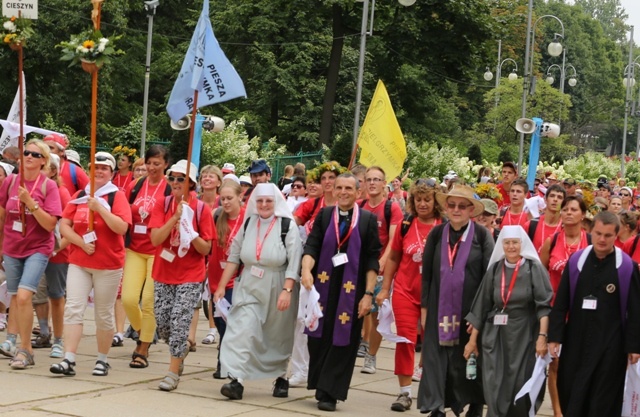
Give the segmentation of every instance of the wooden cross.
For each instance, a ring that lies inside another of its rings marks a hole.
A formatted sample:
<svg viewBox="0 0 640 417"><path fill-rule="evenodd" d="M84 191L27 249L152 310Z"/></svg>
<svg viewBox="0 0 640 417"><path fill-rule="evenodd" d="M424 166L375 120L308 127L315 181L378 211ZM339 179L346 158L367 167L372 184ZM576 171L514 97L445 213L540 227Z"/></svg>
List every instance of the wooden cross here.
<svg viewBox="0 0 640 417"><path fill-rule="evenodd" d="M341 322L343 325L350 320L350 316L347 315L346 312L343 312L338 318Z"/></svg>
<svg viewBox="0 0 640 417"><path fill-rule="evenodd" d="M345 291L348 295L350 292L350 291L355 289L356 288L351 281L346 281L348 282L343 285L344 289L345 287Z"/></svg>
<svg viewBox="0 0 640 417"><path fill-rule="evenodd" d="M330 276L324 271L322 273L318 275L318 279L324 284L325 282L329 280Z"/></svg>

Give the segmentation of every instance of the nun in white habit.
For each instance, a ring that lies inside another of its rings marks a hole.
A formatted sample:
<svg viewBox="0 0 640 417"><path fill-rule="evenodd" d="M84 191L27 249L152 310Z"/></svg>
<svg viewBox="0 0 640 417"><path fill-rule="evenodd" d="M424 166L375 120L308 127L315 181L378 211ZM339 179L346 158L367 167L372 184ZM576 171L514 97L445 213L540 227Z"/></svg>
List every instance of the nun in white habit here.
<svg viewBox="0 0 640 417"><path fill-rule="evenodd" d="M214 297L215 302L224 296L224 290L229 279L242 263L244 269L235 281L232 298L232 306L227 317L227 328L220 356L222 375L231 377L231 382L221 387L221 393L229 399L241 399L243 394L243 380L276 378L273 394L276 398L288 396L287 366L292 351L298 304L300 267L302 247L296 224L283 196L275 184L257 184L247 203L244 223L232 243L226 267ZM283 223L289 223L288 230L283 234Z"/></svg>
<svg viewBox="0 0 640 417"><path fill-rule="evenodd" d="M547 332L552 290L547 271L541 264L536 251L527 234L520 225L503 227L497 240L487 271L475 297L470 313L465 318L473 327L470 340L465 347L464 355L467 360L471 353L475 353L482 367L482 379L485 401L488 407L487 417L527 417L529 408L528 397L520 399L514 404L515 395L532 374L537 356L544 356L547 352Z"/></svg>

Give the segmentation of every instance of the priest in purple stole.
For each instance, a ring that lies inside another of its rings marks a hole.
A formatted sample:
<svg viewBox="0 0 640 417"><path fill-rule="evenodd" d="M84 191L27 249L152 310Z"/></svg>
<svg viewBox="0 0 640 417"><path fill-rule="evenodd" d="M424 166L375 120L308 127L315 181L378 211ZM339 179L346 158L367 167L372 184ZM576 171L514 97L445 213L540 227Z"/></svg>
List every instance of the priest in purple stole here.
<svg viewBox="0 0 640 417"><path fill-rule="evenodd" d="M475 380L467 380L466 375L466 362L463 356L464 347L469 339L469 326L463 319L470 310L474 298L485 273L494 247L493 237L485 227L476 224L471 219L484 211L484 205L474 197L474 190L470 187L456 184L448 194L437 194L436 198L449 221L434 228L429 235L424 249L422 279L422 323L424 330L424 339L422 352L423 372L418 394L418 407L422 413L431 413L430 417L445 417L445 407L450 407L455 415L460 415L465 405L470 404L465 417L481 417L484 402L481 381L481 365L482 357L478 358L478 373Z"/></svg>
<svg viewBox="0 0 640 417"><path fill-rule="evenodd" d="M379 268L378 260L381 248L378 233L376 216L355 204L360 182L350 172L336 177L334 192L337 199L336 206L322 209L318 215L306 243L302 260L301 283L309 290L313 285L320 295L319 303L324 316L319 321L318 328L313 331L306 329L310 357L308 380L308 389L315 389L319 410L334 411L338 400L346 400L356 359L362 327L362 317L370 312L373 301L373 293Z"/></svg>

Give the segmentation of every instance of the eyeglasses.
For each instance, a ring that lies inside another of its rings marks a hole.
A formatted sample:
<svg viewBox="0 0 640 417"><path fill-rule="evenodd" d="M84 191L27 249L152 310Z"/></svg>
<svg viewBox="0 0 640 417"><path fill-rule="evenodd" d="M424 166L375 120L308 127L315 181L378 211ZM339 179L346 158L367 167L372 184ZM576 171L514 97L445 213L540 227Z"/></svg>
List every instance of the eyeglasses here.
<svg viewBox="0 0 640 417"><path fill-rule="evenodd" d="M273 204L274 202L274 200L272 199L256 199L256 204L258 205L269 204Z"/></svg>
<svg viewBox="0 0 640 417"><path fill-rule="evenodd" d="M630 197L631 195L627 193L621 193L620 195L623 197Z"/></svg>
<svg viewBox="0 0 640 417"><path fill-rule="evenodd" d="M425 185L428 187L435 187L437 182L430 178L431 179L420 179L416 180L415 184L418 185Z"/></svg>
<svg viewBox="0 0 640 417"><path fill-rule="evenodd" d="M373 178L367 178L366 177L365 182L370 183L377 183L382 182L385 180L380 178L375 177Z"/></svg>
<svg viewBox="0 0 640 417"><path fill-rule="evenodd" d="M145 172L147 171L146 168L137 168L133 171L136 172Z"/></svg>
<svg viewBox="0 0 640 417"><path fill-rule="evenodd" d="M183 183L186 179L186 177L179 177L171 176L171 175L167 177L168 182L173 182L175 181L179 183Z"/></svg>
<svg viewBox="0 0 640 417"><path fill-rule="evenodd" d="M34 158L40 159L44 158L44 155L41 153L33 151L25 150L23 152L24 157L25 156L31 156Z"/></svg>
<svg viewBox="0 0 640 417"><path fill-rule="evenodd" d="M295 184L290 187L293 189L303 189L305 188L304 185L299 184Z"/></svg>
<svg viewBox="0 0 640 417"><path fill-rule="evenodd" d="M457 208L460 210L465 210L473 205L474 204L464 204L458 203L458 204L450 202L448 202L447 205L448 208L452 210L456 209Z"/></svg>

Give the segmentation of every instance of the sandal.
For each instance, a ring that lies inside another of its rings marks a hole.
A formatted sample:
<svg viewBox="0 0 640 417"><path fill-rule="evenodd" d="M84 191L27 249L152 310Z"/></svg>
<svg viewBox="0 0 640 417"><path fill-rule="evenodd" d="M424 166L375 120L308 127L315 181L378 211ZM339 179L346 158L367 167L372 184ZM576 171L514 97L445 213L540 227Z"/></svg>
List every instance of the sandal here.
<svg viewBox="0 0 640 417"><path fill-rule="evenodd" d="M196 347L196 342L190 339L187 340L188 344L188 351L191 352L196 352L197 348Z"/></svg>
<svg viewBox="0 0 640 417"><path fill-rule="evenodd" d="M122 347L123 345L123 339L121 335L117 334L113 336L112 343L111 347Z"/></svg>
<svg viewBox="0 0 640 417"><path fill-rule="evenodd" d="M206 345L213 344L215 343L216 337L216 332L209 332L202 341L201 343Z"/></svg>
<svg viewBox="0 0 640 417"><path fill-rule="evenodd" d="M159 389L165 391L172 391L176 389L178 385L180 379L179 376L172 372L169 372L162 381L161 381L159 385Z"/></svg>
<svg viewBox="0 0 640 417"><path fill-rule="evenodd" d="M59 363L50 365L50 372L54 374L60 374L68 376L75 376L76 374L74 368L76 364L75 362L72 362L67 359L63 359L63 361Z"/></svg>
<svg viewBox="0 0 640 417"><path fill-rule="evenodd" d="M12 369L25 369L29 366L35 365L34 356L25 349L18 349L15 355L9 363ZM22 358L19 357L22 356Z"/></svg>
<svg viewBox="0 0 640 417"><path fill-rule="evenodd" d="M98 360L92 372L92 375L97 376L107 376L110 368L111 368L109 364L103 361L99 360Z"/></svg>
<svg viewBox="0 0 640 417"><path fill-rule="evenodd" d="M147 368L149 364L148 365L148 361L147 356L136 352L135 351L132 355L132 359L129 365L131 367L129 368L140 369Z"/></svg>

